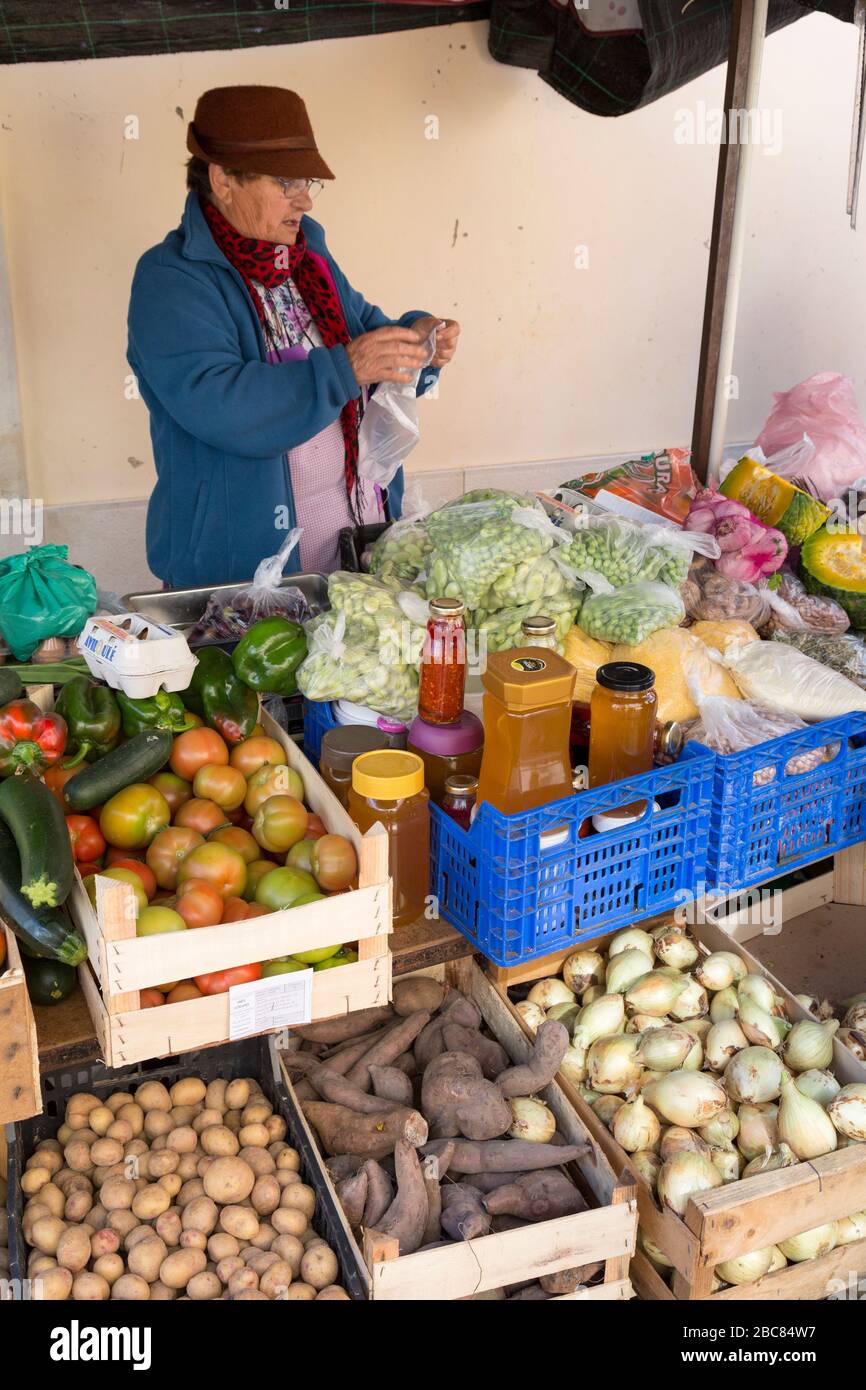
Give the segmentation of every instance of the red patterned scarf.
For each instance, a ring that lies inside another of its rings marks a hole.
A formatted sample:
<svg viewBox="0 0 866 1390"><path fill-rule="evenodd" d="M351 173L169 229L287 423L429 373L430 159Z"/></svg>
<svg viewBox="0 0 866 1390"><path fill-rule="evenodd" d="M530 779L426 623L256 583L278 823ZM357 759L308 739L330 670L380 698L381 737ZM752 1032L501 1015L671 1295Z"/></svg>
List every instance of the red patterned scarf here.
<svg viewBox="0 0 866 1390"><path fill-rule="evenodd" d="M263 328L265 324L263 305L252 281L256 281L268 289L276 288L291 277L309 310L326 348L347 344L350 339L343 311L333 282L320 258L308 249L303 231L299 230L295 246L284 246L244 236L231 225L213 203L202 200L201 207L215 242L227 259L242 276ZM360 416L358 399L352 399L343 407L340 417L345 449L344 474L349 500L357 503L358 428Z"/></svg>

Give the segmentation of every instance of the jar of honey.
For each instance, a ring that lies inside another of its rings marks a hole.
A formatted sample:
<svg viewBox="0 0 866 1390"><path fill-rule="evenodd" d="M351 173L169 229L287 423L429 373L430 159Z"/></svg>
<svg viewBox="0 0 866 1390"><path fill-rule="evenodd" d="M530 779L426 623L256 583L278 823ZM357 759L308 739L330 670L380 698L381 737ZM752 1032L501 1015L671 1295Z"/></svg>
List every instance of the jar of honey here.
<svg viewBox="0 0 866 1390"><path fill-rule="evenodd" d="M348 812L362 834L378 823L386 830L389 841L389 868L393 891L393 926L399 927L415 921L424 909L428 892L430 850L429 845L430 821L428 792L424 784L424 766L420 757L407 751L389 749L364 753L355 758L352 769L352 783L348 795Z"/></svg>
<svg viewBox="0 0 866 1390"><path fill-rule="evenodd" d="M644 665L631 662L609 662L598 669L591 701L589 744L589 786L595 787L634 777L651 770L653 766L657 702L653 671ZM631 817L641 815L646 807L643 801L620 809L618 814Z"/></svg>
<svg viewBox="0 0 866 1390"><path fill-rule="evenodd" d="M455 598L431 599L426 634L422 651L419 683L418 712L427 723L437 725L451 724L458 720L463 709L466 668L466 639L463 603Z"/></svg>
<svg viewBox="0 0 866 1390"><path fill-rule="evenodd" d="M572 774L569 753L571 699L576 675L574 668L556 653L545 648L527 647L489 654L482 680L485 689L483 704L485 741L477 797L478 805L486 801L505 814L529 809L572 794Z"/></svg>
<svg viewBox="0 0 866 1390"><path fill-rule="evenodd" d="M447 778L453 775L470 775L477 778L480 772L484 739L482 721L465 709L455 723L446 725L434 725L417 716L409 727L407 748L421 757L425 770L425 783L435 804L441 805Z"/></svg>

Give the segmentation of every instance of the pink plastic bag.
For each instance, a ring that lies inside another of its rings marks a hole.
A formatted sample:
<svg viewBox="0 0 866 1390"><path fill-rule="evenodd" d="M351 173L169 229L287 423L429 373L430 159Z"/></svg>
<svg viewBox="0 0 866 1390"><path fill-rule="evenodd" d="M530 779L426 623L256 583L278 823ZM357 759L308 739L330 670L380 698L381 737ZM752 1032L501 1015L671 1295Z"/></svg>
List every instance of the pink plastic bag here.
<svg viewBox="0 0 866 1390"><path fill-rule="evenodd" d="M785 392L774 393L774 405L756 442L765 454L767 465L771 470L803 485L824 502L839 497L866 475L866 428L857 405L852 378L833 372L819 372Z"/></svg>

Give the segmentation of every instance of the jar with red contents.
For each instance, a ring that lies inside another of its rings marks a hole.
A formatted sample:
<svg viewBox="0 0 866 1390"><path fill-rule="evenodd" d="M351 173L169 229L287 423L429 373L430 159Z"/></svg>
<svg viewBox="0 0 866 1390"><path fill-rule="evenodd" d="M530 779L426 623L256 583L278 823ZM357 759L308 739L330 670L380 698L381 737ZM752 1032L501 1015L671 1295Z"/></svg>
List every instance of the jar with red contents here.
<svg viewBox="0 0 866 1390"><path fill-rule="evenodd" d="M427 724L448 725L458 721L463 709L466 669L466 639L463 602L455 599L437 598L430 601L427 628L421 659L418 704L418 713Z"/></svg>

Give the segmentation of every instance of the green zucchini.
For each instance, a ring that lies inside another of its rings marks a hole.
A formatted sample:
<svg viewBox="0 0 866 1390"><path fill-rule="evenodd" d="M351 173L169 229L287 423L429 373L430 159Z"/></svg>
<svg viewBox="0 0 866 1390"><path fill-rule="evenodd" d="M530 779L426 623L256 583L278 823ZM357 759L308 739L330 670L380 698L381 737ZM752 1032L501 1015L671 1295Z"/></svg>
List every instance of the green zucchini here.
<svg viewBox="0 0 866 1390"><path fill-rule="evenodd" d="M172 750L173 736L168 730L148 730L138 734L109 753L92 766L85 768L65 784L64 797L72 812L85 812L106 801L129 785L146 781L166 764Z"/></svg>
<svg viewBox="0 0 866 1390"><path fill-rule="evenodd" d="M34 909L59 907L65 900L74 884L74 867L69 834L62 809L53 794L41 780L24 775L8 777L0 783L0 817L7 825L14 839L21 865L20 891Z"/></svg>
<svg viewBox="0 0 866 1390"><path fill-rule="evenodd" d="M56 960L31 958L24 956L22 960L29 995L32 1003L38 1005L53 1005L61 1002L69 996L75 987L77 980L77 972L73 967Z"/></svg>
<svg viewBox="0 0 866 1390"><path fill-rule="evenodd" d="M35 912L31 904L20 891L21 871L19 854L11 832L6 824L0 819L0 907L9 925L21 943L22 951L37 957L56 960L73 967L83 962L87 954L86 943L60 910Z"/></svg>
<svg viewBox="0 0 866 1390"><path fill-rule="evenodd" d="M24 686L18 674L13 670L0 667L0 707L22 697L24 693Z"/></svg>

